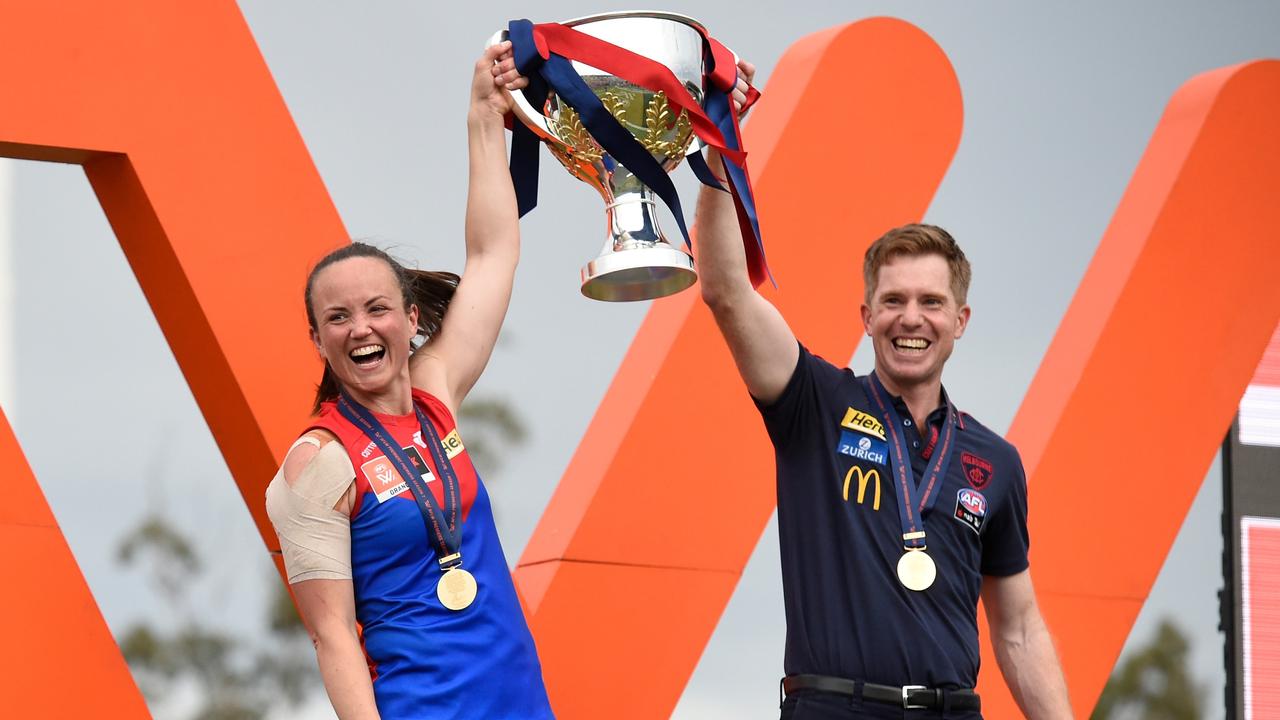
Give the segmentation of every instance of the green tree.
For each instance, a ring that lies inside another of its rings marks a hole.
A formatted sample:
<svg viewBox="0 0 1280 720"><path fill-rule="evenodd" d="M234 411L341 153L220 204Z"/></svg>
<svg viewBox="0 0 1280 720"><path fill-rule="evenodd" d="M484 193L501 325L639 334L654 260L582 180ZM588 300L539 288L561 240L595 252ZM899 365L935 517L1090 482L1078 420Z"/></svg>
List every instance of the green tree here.
<svg viewBox="0 0 1280 720"><path fill-rule="evenodd" d="M1092 720L1200 720L1204 687L1193 681L1187 666L1189 643L1185 635L1169 619L1161 622L1153 639L1128 657L1112 674L1092 715Z"/></svg>
<svg viewBox="0 0 1280 720"><path fill-rule="evenodd" d="M467 451L483 476L487 477L501 468L502 458L497 449L501 447L511 447L523 444L527 436L525 425L516 411L506 401L490 398L477 398L465 401L459 411L459 423L465 430L465 440Z"/></svg>
<svg viewBox="0 0 1280 720"><path fill-rule="evenodd" d="M118 560L125 566L145 565L146 573L173 621L164 629L145 621L133 624L116 640L139 686L153 708L181 686L194 686L202 699L201 707L191 716L192 720L259 720L276 707L300 702L318 681L309 643L284 586L271 577L273 591L266 638L253 642L205 623L193 611L187 598L191 588L197 585L203 565L191 541L158 515L151 515L119 543ZM287 605L288 618L280 603Z"/></svg>

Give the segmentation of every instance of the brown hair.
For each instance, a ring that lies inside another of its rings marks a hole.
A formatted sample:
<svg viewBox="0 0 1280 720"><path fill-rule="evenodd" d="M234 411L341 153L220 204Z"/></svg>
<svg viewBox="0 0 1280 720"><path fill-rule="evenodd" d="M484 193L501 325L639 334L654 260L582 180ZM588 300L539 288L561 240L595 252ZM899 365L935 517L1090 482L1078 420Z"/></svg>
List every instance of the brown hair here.
<svg viewBox="0 0 1280 720"><path fill-rule="evenodd" d="M870 305L878 279L878 270L896 257L909 256L938 255L946 261L950 272L951 290L958 304L965 305L972 274L971 267L963 252L950 234L940 227L924 224L908 224L889 231L874 242L866 251L863 270L865 289L865 301Z"/></svg>
<svg viewBox="0 0 1280 720"><path fill-rule="evenodd" d="M322 270L344 260L357 257L371 257L385 262L392 271L400 288L405 312L414 305L418 308L417 334L428 339L439 331L448 307L460 278L454 273L439 271L426 271L406 268L381 249L363 242L354 242L324 256L311 270L306 281L304 301L310 330L315 331L317 326L312 300L315 279ZM322 377L317 389L312 413L318 413L323 402L337 399L341 387L326 361Z"/></svg>

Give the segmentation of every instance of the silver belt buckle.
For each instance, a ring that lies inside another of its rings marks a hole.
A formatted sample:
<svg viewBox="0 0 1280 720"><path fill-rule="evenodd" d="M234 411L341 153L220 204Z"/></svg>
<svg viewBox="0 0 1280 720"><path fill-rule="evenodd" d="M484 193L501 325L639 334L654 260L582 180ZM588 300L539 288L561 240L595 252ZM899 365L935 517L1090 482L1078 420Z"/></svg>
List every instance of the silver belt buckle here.
<svg viewBox="0 0 1280 720"><path fill-rule="evenodd" d="M929 705L914 705L909 702L909 692L913 690L927 690L927 687L922 685L904 685L902 688L902 705L903 709L927 709Z"/></svg>

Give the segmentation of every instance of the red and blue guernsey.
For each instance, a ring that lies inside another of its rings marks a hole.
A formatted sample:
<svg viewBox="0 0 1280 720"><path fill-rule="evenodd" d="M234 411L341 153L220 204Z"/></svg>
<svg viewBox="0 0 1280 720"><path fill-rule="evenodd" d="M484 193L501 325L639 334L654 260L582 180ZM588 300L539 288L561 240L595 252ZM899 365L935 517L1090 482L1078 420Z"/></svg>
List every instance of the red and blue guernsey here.
<svg viewBox="0 0 1280 720"><path fill-rule="evenodd" d="M525 620L497 534L489 498L457 431L456 423L448 409L434 397L415 388L412 400L432 424L459 481L462 505L461 552L464 566L476 579L479 591L472 605L458 612L443 607L435 590L442 573L422 514L407 483L368 435L341 415L334 403L325 403L312 427L326 429L341 440L356 471L357 498L351 515L351 558L356 611L379 712L384 720L470 718L535 720L553 718L532 636ZM415 466L438 503L444 503L440 472L422 434L417 415L374 415Z"/></svg>

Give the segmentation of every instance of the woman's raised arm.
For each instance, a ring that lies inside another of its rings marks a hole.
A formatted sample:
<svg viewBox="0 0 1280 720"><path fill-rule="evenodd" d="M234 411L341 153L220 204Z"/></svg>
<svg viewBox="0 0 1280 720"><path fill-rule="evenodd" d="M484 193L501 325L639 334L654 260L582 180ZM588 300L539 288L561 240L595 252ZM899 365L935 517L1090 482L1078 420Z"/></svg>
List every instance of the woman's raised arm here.
<svg viewBox="0 0 1280 720"><path fill-rule="evenodd" d="M507 310L519 254L519 230L516 198L507 165L505 118L513 105L508 91L524 87L528 82L515 71L509 43L505 42L487 49L475 65L468 116L469 181L465 224L466 266L439 333L414 354L410 364L412 384L435 394L455 412L487 364Z"/></svg>

